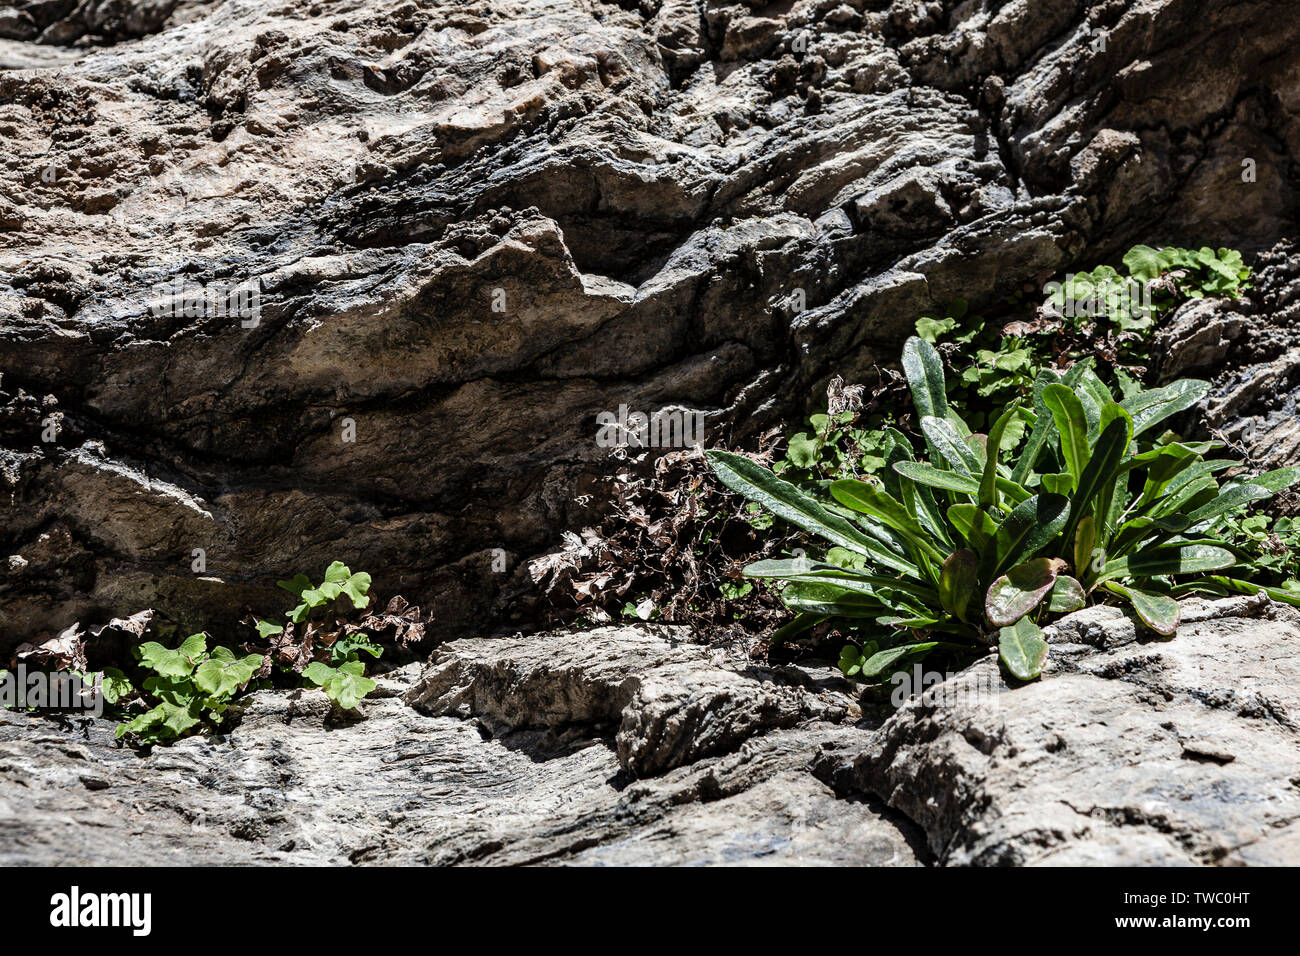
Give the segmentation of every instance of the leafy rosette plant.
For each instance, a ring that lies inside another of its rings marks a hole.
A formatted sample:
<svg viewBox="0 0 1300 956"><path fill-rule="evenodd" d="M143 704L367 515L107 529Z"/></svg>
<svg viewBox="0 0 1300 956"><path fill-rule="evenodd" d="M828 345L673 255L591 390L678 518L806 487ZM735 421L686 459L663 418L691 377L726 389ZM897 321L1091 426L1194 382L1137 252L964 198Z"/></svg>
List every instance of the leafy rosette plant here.
<svg viewBox="0 0 1300 956"><path fill-rule="evenodd" d="M985 434L973 433L947 402L942 365L933 345L913 336L904 347L903 364L924 438L925 454L919 458L903 433L887 428L886 467L877 478L794 485L744 455L710 450L707 459L724 485L832 545L820 561L803 558L759 561L744 569L747 576L785 581L781 598L797 616L776 634L779 640L833 618L855 625L863 640L846 647L839 663L849 677L878 678L939 648L978 651L996 646L1007 672L1024 681L1039 676L1048 651L1040 627L1047 619L1101 601L1127 604L1145 626L1163 635L1174 635L1181 615L1176 596L1191 591L1266 591L1296 603L1297 596L1212 572L1249 565L1249 558L1216 533L1230 516L1294 483L1300 469L1286 468L1249 478L1216 479L1237 462L1206 458L1215 442L1185 442L1155 427L1193 405L1207 392L1207 382L1186 379L1118 401L1088 365L1076 365L1063 375L1043 369L1034 381L1031 407L1007 406ZM1033 422L1023 443L1004 440L1017 418Z"/></svg>

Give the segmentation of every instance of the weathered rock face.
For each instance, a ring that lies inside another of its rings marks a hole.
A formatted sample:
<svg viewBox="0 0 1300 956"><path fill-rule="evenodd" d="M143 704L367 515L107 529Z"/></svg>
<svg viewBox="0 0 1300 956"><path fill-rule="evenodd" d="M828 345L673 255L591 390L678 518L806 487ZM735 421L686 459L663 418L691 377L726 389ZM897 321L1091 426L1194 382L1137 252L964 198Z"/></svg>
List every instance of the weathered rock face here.
<svg viewBox="0 0 1300 956"><path fill-rule="evenodd" d="M1297 402L1300 398L1300 257L1288 240L1260 257L1260 269L1251 290L1239 300L1190 302L1179 310L1156 340L1165 377L1196 376L1211 379L1215 385L1200 409L1201 417L1216 437L1228 443L1238 456L1257 467L1280 467L1300 460L1300 431L1297 427ZM1290 514L1300 513L1300 497L1287 493L1279 503Z"/></svg>
<svg viewBox="0 0 1300 956"><path fill-rule="evenodd" d="M1148 640L1116 609L1094 607L1049 628L1052 665L1038 683L1011 689L988 659L893 711L857 694L833 669L752 667L743 648L705 650L682 628L629 627L457 642L442 647L422 674L415 664L383 680L380 699L363 700L360 719L338 721L319 692L256 692L239 725L224 740L193 738L140 757L113 744L108 720L61 726L53 720L0 710L0 863L472 863L989 865L994 864L1300 864L1300 614L1254 599L1186 603L1182 629L1173 640Z"/></svg>
<svg viewBox="0 0 1300 956"><path fill-rule="evenodd" d="M19 0L0 20L0 286L1 650L35 633L150 607L219 632L243 603L265 606L275 579L338 559L376 574L377 589L435 606L440 634L453 637L486 613L527 615L521 561L576 524L603 451L594 444L597 411L685 406L741 437L812 401L833 371L853 382L893 354L914 316L960 295L979 306L1072 261L1109 255L1133 240L1267 247L1295 230L1300 31L1285 2L1028 3L805 0L777 8L670 0L644 4L324 0L308 5L248 1L57 4ZM176 290L178 279L207 289L207 304Z"/></svg>
<svg viewBox="0 0 1300 956"><path fill-rule="evenodd" d="M943 685L944 700L910 704L863 742L837 742L817 763L818 774L844 795L869 791L922 826L938 862L949 865L1279 865L1300 863L1300 664L1300 617L1289 609L1244 599L1188 605L1177 638L1168 641L1143 638L1117 609L1100 607L1077 613L1048 630L1053 668L1036 684L991 695L961 692L966 685L986 686L995 665L989 660Z"/></svg>
<svg viewBox="0 0 1300 956"><path fill-rule="evenodd" d="M258 692L228 741L189 739L141 758L111 743L111 722L98 720L78 729L0 710L0 863L19 863L527 863L632 864L861 863L914 866L926 856L918 831L873 800L843 800L808 771L818 748L861 711L844 680L808 671L758 672L682 641L682 629L622 629L547 635L530 641L470 640L446 646L418 681L413 667L383 682L384 699L363 701L361 722L334 723L325 696L312 692Z"/></svg>
<svg viewBox="0 0 1300 956"><path fill-rule="evenodd" d="M572 643L556 648L556 642L525 638L454 642L441 649L438 663L404 699L429 713L473 715L494 731L561 725L576 721L617 726L616 746L622 767L638 776L654 775L713 754L729 752L750 737L774 728L792 727L813 720L837 722L861 716L860 708L844 694L850 687L836 670L813 676L794 668L778 671L704 666L705 655L696 645L653 639L637 640L637 633L623 628L604 628L573 635ZM683 642L689 633L680 628L663 631Z"/></svg>

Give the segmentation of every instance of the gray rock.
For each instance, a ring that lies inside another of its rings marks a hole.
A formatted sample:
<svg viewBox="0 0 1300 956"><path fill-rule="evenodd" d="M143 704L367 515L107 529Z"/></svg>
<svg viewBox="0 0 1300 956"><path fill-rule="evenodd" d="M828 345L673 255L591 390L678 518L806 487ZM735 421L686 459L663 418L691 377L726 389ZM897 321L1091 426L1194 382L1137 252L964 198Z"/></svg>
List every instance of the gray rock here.
<svg viewBox="0 0 1300 956"><path fill-rule="evenodd" d="M556 730L579 724L617 726L616 746L622 768L635 776L651 776L705 757L731 751L752 736L810 721L843 722L862 717L847 681L823 678L821 688L792 683L787 674L750 668L737 671L714 661L721 654L689 642L692 633L686 627L606 627L575 635L452 642L437 651L434 665L405 697L407 702L432 715L455 714L476 718L495 733L529 727Z"/></svg>
<svg viewBox="0 0 1300 956"><path fill-rule="evenodd" d="M1212 388L1197 412L1195 427L1206 427L1254 472L1290 465L1300 459L1300 429L1296 428L1300 390L1300 259L1289 240L1260 255L1249 287L1240 298L1206 300L1185 304L1172 318L1171 324L1156 336L1154 352L1161 378L1197 377L1211 380ZM1300 496L1285 491L1278 499L1284 512L1300 513Z"/></svg>
<svg viewBox="0 0 1300 956"><path fill-rule="evenodd" d="M414 664L383 679L358 716L339 715L317 691L256 692L226 738L193 738L140 756L113 744L109 721L64 724L22 713L0 712L0 863L764 864L1293 865L1300 861L1299 614L1256 598L1189 603L1177 638L1157 641L1138 634L1119 613L1081 612L1050 629L1052 663L1040 681L1010 690L990 658L928 690L883 721L863 716L843 684L818 671L771 672L682 641L680 628L631 627L456 642L427 671Z"/></svg>
<svg viewBox="0 0 1300 956"><path fill-rule="evenodd" d="M1127 618L1091 609L1058 624L1051 639L1096 635L1091 651L1061 658L1053 648L1052 666L1040 681L1012 690L978 694L995 671L990 660L951 680L940 700L922 698L901 708L868 742L831 745L817 764L818 774L843 794L872 793L922 827L938 862L947 865L1294 865L1300 861L1300 669L1300 616L1275 604L1233 600L1193 605L1174 640L1136 637Z"/></svg>
<svg viewBox="0 0 1300 956"><path fill-rule="evenodd" d="M0 863L633 864L863 863L915 866L925 856L915 829L870 800L844 801L808 771L821 746L854 728L836 723L854 704L842 691L812 692L712 664L704 650L675 643L649 628L549 635L531 642L463 641L445 651L442 663L417 680L414 666L385 679L376 697L362 702L360 718L343 719L314 691L256 692L234 730L224 739L191 738L140 757L113 744L108 720L66 725L20 713L0 712ZM654 685L651 712L666 715L670 698L684 709L686 720L654 720L630 759L634 766L656 760L655 776L635 782L622 769L623 734L606 720L619 715L614 698ZM801 703L809 713L798 727L788 715ZM431 716L438 707L454 708L458 716ZM768 712L757 705L772 700L788 702ZM510 710L515 705L536 709L536 718ZM711 714L699 717L703 693Z"/></svg>

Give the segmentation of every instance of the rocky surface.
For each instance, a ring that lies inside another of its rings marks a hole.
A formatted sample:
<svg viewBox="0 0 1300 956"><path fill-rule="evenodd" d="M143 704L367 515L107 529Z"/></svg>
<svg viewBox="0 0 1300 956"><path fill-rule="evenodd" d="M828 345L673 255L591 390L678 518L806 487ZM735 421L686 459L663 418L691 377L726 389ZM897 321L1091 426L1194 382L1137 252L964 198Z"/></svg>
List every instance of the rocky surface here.
<svg viewBox="0 0 1300 956"><path fill-rule="evenodd" d="M61 727L48 720L0 711L0 863L85 863L632 864L861 863L915 866L927 856L918 831L871 799L843 800L808 771L812 758L859 709L846 683L819 672L760 673L680 641L680 631L625 628L549 635L530 642L479 640L448 645L425 675L410 667L382 683L383 698L362 703L363 719L337 722L324 695L312 692L259 692L227 740L189 739L142 757L113 745L108 720ZM643 725L628 718L650 686L659 720Z"/></svg>
<svg viewBox="0 0 1300 956"><path fill-rule="evenodd" d="M915 316L961 295L978 307L1076 262L1091 263L1137 241L1267 248L1295 231L1300 26L1285 0L1100 2L807 0L786 4L492 0L468 5L431 0L57 2L18 0L0 14L0 652L37 633L152 608L217 631L246 605L266 606L274 580L339 559L375 574L377 588L435 608L440 638L479 631L485 619L527 615L525 560L583 522L592 479L607 470L594 440L597 412L681 407L707 412L712 434L742 437L814 402L831 373L861 381L895 350ZM256 292L258 311L231 315L221 286ZM209 290L207 305L184 292L184 282ZM1232 342L1229 324L1208 343Z"/></svg>
<svg viewBox="0 0 1300 956"><path fill-rule="evenodd" d="M937 862L947 865L1294 865L1300 861L1300 614L1266 602L1234 599L1213 603L1188 603L1177 638L1152 641L1115 608L1097 607L1070 616L1048 630L1052 666L1040 682L996 694L962 693L963 688L991 678L995 666L988 660L941 686L942 698L910 704L863 742L836 741L817 762L816 773L843 794L872 793L922 827Z"/></svg>
<svg viewBox="0 0 1300 956"><path fill-rule="evenodd" d="M1238 456L1258 468L1282 467L1300 461L1300 432L1296 402L1300 401L1300 260L1291 241L1284 241L1260 257L1253 286L1239 301L1211 300L1190 302L1179 310L1157 336L1157 355L1165 378L1193 376L1211 379L1214 385L1198 413L1215 436L1229 444ZM1300 497L1287 493L1280 503L1289 514L1300 513Z"/></svg>
<svg viewBox="0 0 1300 956"><path fill-rule="evenodd" d="M77 725L0 711L0 863L381 863L1041 865L1297 864L1300 850L1300 614L1265 601L1186 602L1183 626L1174 640L1145 638L1116 608L1095 608L1069 616L1050 629L1051 665L1040 682L1009 689L988 659L893 710L858 695L829 668L753 668L741 647L704 649L681 628L628 627L456 642L441 649L423 673L416 664L388 677L357 719L340 720L318 692L258 692L228 738L186 740L143 757L113 745L107 720Z"/></svg>

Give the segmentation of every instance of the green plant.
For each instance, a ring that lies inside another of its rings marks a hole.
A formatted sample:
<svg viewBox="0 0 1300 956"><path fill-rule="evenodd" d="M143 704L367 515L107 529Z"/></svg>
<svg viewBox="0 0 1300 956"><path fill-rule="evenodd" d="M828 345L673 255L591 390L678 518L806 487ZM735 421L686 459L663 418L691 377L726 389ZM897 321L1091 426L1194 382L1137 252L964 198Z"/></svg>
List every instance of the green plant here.
<svg viewBox="0 0 1300 956"><path fill-rule="evenodd" d="M365 664L357 659L351 659L333 667L319 662L312 662L303 672L304 677L321 688L330 699L345 709L354 709L361 699L376 688L376 682L364 676Z"/></svg>
<svg viewBox="0 0 1300 956"><path fill-rule="evenodd" d="M1239 251L1220 248L1216 251L1206 246L1196 250L1168 247L1157 250L1145 245L1136 245L1122 259L1132 278L1139 281L1165 280L1161 293L1167 298L1158 308L1168 308L1177 297L1200 298L1210 295L1238 296L1248 285L1252 269L1246 265Z"/></svg>
<svg viewBox="0 0 1300 956"><path fill-rule="evenodd" d="M231 700L249 681L262 665L263 657L254 653L239 657L222 645L208 652L205 633L190 635L177 649L168 649L156 642L146 642L133 650L142 668L154 672L142 684L143 697L157 701L150 709L116 727L118 739L133 733L140 744L149 745L176 739L185 735L206 719L214 725L221 723ZM115 671L110 682L106 670L105 699L114 704L131 692L131 684L120 671Z"/></svg>
<svg viewBox="0 0 1300 956"><path fill-rule="evenodd" d="M810 493L741 454L710 450L706 458L725 486L833 545L820 562L801 558L757 561L744 569L748 577L785 581L781 599L797 616L783 631L788 635L829 619L849 621L860 633L860 643L845 648L840 665L849 676L876 677L939 648L977 652L996 643L1004 667L1024 681L1038 676L1048 651L1038 623L1093 601L1125 602L1145 625L1164 635L1174 634L1181 614L1175 596L1199 589L1212 592L1226 586L1201 575L1250 563L1214 530L1228 517L1294 483L1300 469L1281 469L1247 480L1233 477L1220 485L1214 474L1235 465L1228 459L1206 460L1215 442L1183 442L1168 433L1152 437L1155 426L1196 403L1209 386L1193 379L1131 394L1119 403L1090 367L1080 364L1063 373L1040 369L1025 408L1011 402L984 434L973 433L948 402L942 362L934 346L915 336L906 343L902 362L927 450L920 460L902 432L888 428L887 468L871 479L841 478L829 483L829 498ZM1023 416L1032 427L1004 463L1004 439L1012 423ZM1223 578L1247 589L1255 586L1238 578Z"/></svg>
<svg viewBox="0 0 1300 956"><path fill-rule="evenodd" d="M997 408L1028 393L1039 367L1050 364L1053 358L1048 340L1028 334L1030 327L1022 323L1009 334L1003 324L989 322L983 316L971 314L965 299L956 299L948 306L943 317L923 316L915 322L917 336L932 344L943 342L950 353L954 376L949 382L949 403L962 410L969 422L981 426L988 410ZM1023 422L1011 424L1006 440L1017 440L1023 433Z"/></svg>
<svg viewBox="0 0 1300 956"><path fill-rule="evenodd" d="M882 430L854 427L858 416L851 410L846 409L833 414L814 414L807 419L810 430L797 433L788 437L785 455L774 462L773 471L793 481L809 481L857 475L860 470L873 471L886 463L882 455L888 440Z"/></svg>
<svg viewBox="0 0 1300 956"><path fill-rule="evenodd" d="M365 676L365 663L359 658L362 653L378 659L383 650L367 633L346 622L335 621L333 626L326 625L324 618L340 599L345 599L356 610L365 609L370 602L371 575L365 572L354 573L341 562L335 561L328 566L321 584L313 586L309 577L302 573L276 584L300 602L286 613L289 624L281 625L264 619L253 622L260 637L293 641L295 626L303 633L293 656L299 666L286 665L277 657L276 664L281 670L300 671L302 677L322 689L330 699L345 709L352 709L378 685ZM309 660L312 655L322 653L328 660Z"/></svg>
<svg viewBox="0 0 1300 956"><path fill-rule="evenodd" d="M302 573L297 574L290 580L277 582L277 586L287 591L300 601L285 615L294 624L303 624L316 612L329 607L340 596L346 596L358 611L368 606L370 599L367 593L371 583L371 576L365 572L352 573L348 567L341 562L336 561L330 564L320 585L313 586L308 576ZM259 621L257 627L262 636L269 636L282 630L283 626L269 621Z"/></svg>
<svg viewBox="0 0 1300 956"><path fill-rule="evenodd" d="M1081 361L1103 361L1125 397L1140 388L1140 375L1148 362L1152 336L1162 315L1188 299L1209 296L1239 296L1252 272L1236 250L1161 248L1140 245L1132 247L1122 259L1126 274L1108 265L1071 273L1045 286L1046 302L1034 314L1025 316L1019 294L1006 302L1014 319L994 321L969 313L965 300L955 299L942 316L924 315L915 322L916 334L946 352L953 375L948 384L949 400L974 427L984 427L1003 405L1015 398L1028 398L1041 368L1065 369ZM1018 422L1009 425L1009 437L1017 439Z"/></svg>

